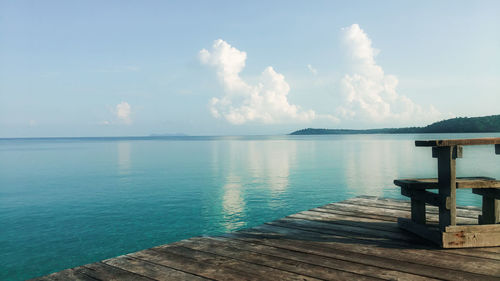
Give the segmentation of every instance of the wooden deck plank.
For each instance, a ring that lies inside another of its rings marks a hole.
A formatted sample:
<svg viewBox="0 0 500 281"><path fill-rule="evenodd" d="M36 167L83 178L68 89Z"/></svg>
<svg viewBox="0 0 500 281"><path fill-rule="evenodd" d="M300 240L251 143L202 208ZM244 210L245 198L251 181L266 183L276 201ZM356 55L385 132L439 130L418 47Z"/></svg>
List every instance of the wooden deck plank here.
<svg viewBox="0 0 500 281"><path fill-rule="evenodd" d="M263 280L259 276L238 270L229 264L225 265L214 261L201 262L191 258L187 258L184 256L164 251L160 251L151 249L147 249L139 252L128 254L128 256L153 263L169 267L177 270L182 271L211 279L220 280Z"/></svg>
<svg viewBox="0 0 500 281"><path fill-rule="evenodd" d="M80 267L79 271L86 275L87 275L99 280L117 280L134 281L132 280L146 281L155 280L150 278L124 270L117 268L113 266L107 265L100 262L89 264Z"/></svg>
<svg viewBox="0 0 500 281"><path fill-rule="evenodd" d="M347 237L338 237L326 235L319 236L312 232L269 225L265 225L236 233L235 237L257 243L286 248L292 250L318 254L359 263L371 265L429 277L450 280L496 280L500 278L498 266L498 261L491 261L486 265L481 264L482 260L472 260L473 264L463 265L455 255L451 257L438 255L433 257L426 254L422 254L417 251L400 253L401 248L384 247L384 245L370 244L365 241L356 241ZM483 268L475 268L476 264Z"/></svg>
<svg viewBox="0 0 500 281"><path fill-rule="evenodd" d="M305 275L310 277L331 280L378 280L378 279L351 272L344 269L340 270L303 262L281 256L264 254L260 251L253 251L243 250L241 243L236 245L227 241L220 241L204 238L190 239L189 243L183 244L186 247L219 255L260 265L294 273L302 280L301 275ZM291 280L283 274L280 278Z"/></svg>
<svg viewBox="0 0 500 281"><path fill-rule="evenodd" d="M408 200L397 199L380 197L370 196L359 196L350 198L340 202L344 203L348 203L355 202L354 204L367 204L371 206L383 206L392 207L390 206L399 207L410 207L410 201ZM467 210L471 211L480 212L482 208L474 206L457 206L457 210ZM437 209L437 207L432 206L431 209ZM473 216L473 213L469 215ZM333 204L335 203L330 203Z"/></svg>
<svg viewBox="0 0 500 281"><path fill-rule="evenodd" d="M324 213L312 211L306 211L288 216L291 218L307 219L309 220L318 221L335 224L347 224L355 226L401 233L405 233L394 223L370 218L360 218L350 215L347 211L342 215L328 213ZM494 253L483 251L483 248L476 248L472 249L444 249L440 250L456 254L463 255L480 257L500 260L500 256ZM418 247L425 247L423 245L412 244Z"/></svg>
<svg viewBox="0 0 500 281"><path fill-rule="evenodd" d="M379 207L375 206L357 205L345 203L336 203L323 206L323 208L328 209L338 209L345 210L362 213L383 215L386 216L391 216L395 218L402 217L410 217L409 209L408 211L400 209ZM458 216L456 221L460 224L477 224L477 216L474 218L462 216ZM428 221L436 221L438 213L432 210L428 210L426 217Z"/></svg>
<svg viewBox="0 0 500 281"><path fill-rule="evenodd" d="M348 207L337 205L328 205L330 206L319 207L310 210L312 211L316 211L325 213L342 214L350 215L356 218L371 218L385 221L390 222L395 222L399 218L410 218L411 214L409 210L398 210L396 213L392 210L386 213L382 214L376 214L381 211L375 208L383 208L381 207L371 207L359 208L359 209L355 206L348 206ZM427 212L426 215L426 221L430 224L437 224L438 220L438 216L435 212L434 214ZM477 219L469 218L457 217L459 224L477 224Z"/></svg>
<svg viewBox="0 0 500 281"><path fill-rule="evenodd" d="M420 238L397 227L397 218L410 218L410 201L365 196L361 196L304 211L255 227L216 237L197 237L113 258L40 277L33 280L243 280L429 280L433 279L450 280L500 280L500 247L464 249L438 249ZM457 223L462 224L477 224L477 216L482 212L476 207L457 207ZM426 219L430 224L437 223L438 211L437 207L427 206Z"/></svg>
<svg viewBox="0 0 500 281"><path fill-rule="evenodd" d="M460 262L462 270L477 273L481 273L483 269L491 273L500 277L500 262L496 260L487 259L476 257L451 255L448 253L441 251L400 247L380 247L380 243L391 240L380 240L379 243L366 243L362 245L350 245L346 248L344 243L326 241L324 245L328 245L332 243L337 247L342 247L346 249L353 248L356 248L359 253L365 251L368 253L380 253L394 257L399 257L398 260L405 260L415 262L423 262L423 264L438 265L443 264L443 267L450 269L456 267L456 262ZM327 228L321 229L301 225L299 228L292 224L269 224L269 225L302 231L315 232L325 235L329 235L331 233ZM332 234L334 237L339 235ZM468 263L465 265L461 264L463 263Z"/></svg>
<svg viewBox="0 0 500 281"><path fill-rule="evenodd" d="M365 206L381 208L393 210L410 211L410 202L398 204L391 204L383 202L379 202L367 200L361 198L351 198L353 199L346 200L341 202L328 204L324 206L331 206L343 204L350 204L358 206ZM464 218L477 219L477 215L481 213L481 209L473 209L469 208L457 207L457 217ZM435 206L427 205L426 212L429 214L438 214L438 208ZM359 199L355 201L354 199Z"/></svg>
<svg viewBox="0 0 500 281"><path fill-rule="evenodd" d="M261 253L286 259L290 259L306 263L313 265L317 265L331 269L344 271L390 280L428 280L428 278L413 274L406 273L389 269L380 268L365 264L360 267L360 264L332 258L307 253L269 246L268 245L252 243L248 241L231 238L220 237L203 238L213 240L215 244L214 247L218 247L220 245L230 245L235 248L250 251L257 253ZM329 271L326 277L330 280L332 278L337 276L330 276Z"/></svg>
<svg viewBox="0 0 500 281"><path fill-rule="evenodd" d="M374 266L386 269L399 271L405 273L419 275L425 277L446 280L482 280L484 276L486 280L499 280L489 276L485 276L466 272L462 272L425 265L408 262L403 260L399 261L384 257L380 257L341 250L329 247L325 247L320 243L313 241L302 240L296 241L296 239L290 238L273 236L266 233L252 231L252 232L241 233L235 234L239 240L295 251L311 255L323 256L328 258L332 258L360 264L360 266Z"/></svg>
<svg viewBox="0 0 500 281"><path fill-rule="evenodd" d="M279 270L271 267L256 264L238 259L231 258L219 255L193 249L186 247L189 242L184 240L179 246L166 245L154 248L156 251L167 252L185 256L190 258L200 263L210 263L216 266L221 266L234 268L240 271L259 276L261 279L272 280L303 280L316 281L318 279L303 275L291 273L286 271Z"/></svg>
<svg viewBox="0 0 500 281"><path fill-rule="evenodd" d="M351 226L364 227L368 227L376 229L395 232L399 232L399 228L395 227L394 223L370 218L354 217L350 215L336 214L334 213L320 212L313 210L309 210L288 216L287 218L291 218L306 219L325 222L330 223L343 224Z"/></svg>
<svg viewBox="0 0 500 281"><path fill-rule="evenodd" d="M193 281L210 280L199 276L177 270L164 266L137 259L132 258L128 256L120 256L115 258L104 260L103 263L125 270L150 278L157 280L180 280L178 281L187 280Z"/></svg>
<svg viewBox="0 0 500 281"><path fill-rule="evenodd" d="M286 218L268 223L267 224L307 229L316 230L322 233L346 236L356 235L356 237L376 238L412 242L423 242L414 236L410 236L405 233L400 232L400 233L368 228L351 226L339 224L335 225L328 223L303 219Z"/></svg>

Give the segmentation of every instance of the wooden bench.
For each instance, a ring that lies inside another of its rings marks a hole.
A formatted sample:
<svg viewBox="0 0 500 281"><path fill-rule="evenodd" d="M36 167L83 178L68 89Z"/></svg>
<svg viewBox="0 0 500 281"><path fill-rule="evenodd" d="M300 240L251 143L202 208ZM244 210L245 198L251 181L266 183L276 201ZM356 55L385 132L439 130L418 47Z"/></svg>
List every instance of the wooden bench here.
<svg viewBox="0 0 500 281"><path fill-rule="evenodd" d="M411 198L411 219L399 218L398 225L402 228L434 242L444 248L480 247L491 246L500 246L500 181L487 177L456 177L456 158L462 158L463 145L495 145L495 153L500 155L500 138L484 138L478 139L433 140L429 141L416 141L415 146L432 147L432 156L438 160L438 178L408 179L398 179L394 181L394 185L401 186L401 194ZM482 214L478 218L479 225L456 226L456 189L470 188L474 194L482 195ZM426 203L439 207L439 225L433 226L426 223ZM429 192L428 189L437 189L438 193Z"/></svg>

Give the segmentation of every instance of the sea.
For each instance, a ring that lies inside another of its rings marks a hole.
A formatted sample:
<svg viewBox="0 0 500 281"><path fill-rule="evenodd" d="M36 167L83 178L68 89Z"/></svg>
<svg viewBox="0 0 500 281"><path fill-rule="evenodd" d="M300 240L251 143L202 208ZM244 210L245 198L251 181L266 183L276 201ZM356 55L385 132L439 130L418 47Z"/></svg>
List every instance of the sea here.
<svg viewBox="0 0 500 281"><path fill-rule="evenodd" d="M317 135L313 136L292 136L152 137L0 139L0 280L22 280L179 240L195 236L220 234L254 226L304 210L361 195L401 198L400 191L392 182L396 178L437 177L437 160L431 157L431 148L415 147L414 140L489 137L500 137L498 133L490 134ZM494 146L472 146L464 148L463 158L457 160L457 176L500 176L500 156L494 154ZM480 206L481 200L469 190L458 190L458 205Z"/></svg>

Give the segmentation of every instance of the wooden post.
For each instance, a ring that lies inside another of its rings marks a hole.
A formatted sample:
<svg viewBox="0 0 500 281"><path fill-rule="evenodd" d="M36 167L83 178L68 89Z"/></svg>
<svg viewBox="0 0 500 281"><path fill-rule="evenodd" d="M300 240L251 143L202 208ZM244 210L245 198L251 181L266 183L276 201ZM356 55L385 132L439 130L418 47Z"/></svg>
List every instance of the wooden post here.
<svg viewBox="0 0 500 281"><path fill-rule="evenodd" d="M495 152L496 154L500 154L500 144L495 144Z"/></svg>
<svg viewBox="0 0 500 281"><path fill-rule="evenodd" d="M446 199L447 204L443 204L439 206L439 226L441 231L445 231L446 226L452 226L456 225L456 166L457 148L453 146L444 146L435 148L437 153L438 163L438 177L439 195Z"/></svg>
<svg viewBox="0 0 500 281"><path fill-rule="evenodd" d="M482 196L482 213L481 218L479 222L481 224L494 224L499 223L499 215L500 209L499 204L499 200L495 200L495 198L486 196Z"/></svg>
<svg viewBox="0 0 500 281"><path fill-rule="evenodd" d="M411 199L411 220L416 223L425 225L426 221L426 208L425 201L419 200L413 197Z"/></svg>
<svg viewBox="0 0 500 281"><path fill-rule="evenodd" d="M496 224L500 223L500 189L496 188L479 188L477 189L473 189L472 192L482 196L482 214L478 218L478 223L482 225L483 224Z"/></svg>

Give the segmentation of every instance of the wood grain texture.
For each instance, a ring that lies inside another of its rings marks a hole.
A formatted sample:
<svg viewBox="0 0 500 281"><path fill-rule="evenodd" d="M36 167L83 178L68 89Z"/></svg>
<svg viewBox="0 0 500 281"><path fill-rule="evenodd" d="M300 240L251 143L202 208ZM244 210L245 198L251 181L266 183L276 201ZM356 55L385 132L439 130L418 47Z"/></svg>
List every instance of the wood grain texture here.
<svg viewBox="0 0 500 281"><path fill-rule="evenodd" d="M500 144L500 138L477 138L475 139L458 139L436 140L419 140L415 141L415 145L419 147L443 147L447 146L466 145L485 145Z"/></svg>
<svg viewBox="0 0 500 281"><path fill-rule="evenodd" d="M458 177L456 180L456 188L461 189L468 188L472 189L481 188L500 188L500 181L490 177ZM413 189L423 189L421 190L430 189L438 189L439 187L437 178L416 178L412 179L398 179L394 180L394 184L398 186Z"/></svg>

